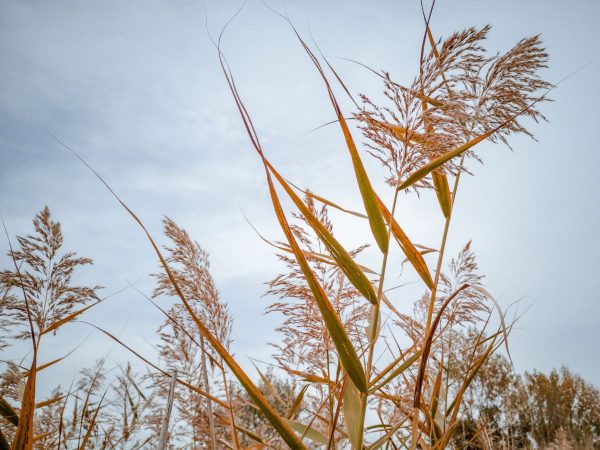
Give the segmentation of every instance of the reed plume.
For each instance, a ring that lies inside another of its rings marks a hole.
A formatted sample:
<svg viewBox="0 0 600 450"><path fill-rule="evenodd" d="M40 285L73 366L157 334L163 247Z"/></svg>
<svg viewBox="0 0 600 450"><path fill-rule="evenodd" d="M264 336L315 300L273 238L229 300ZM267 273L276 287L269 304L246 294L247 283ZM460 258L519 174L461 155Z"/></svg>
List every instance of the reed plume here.
<svg viewBox="0 0 600 450"><path fill-rule="evenodd" d="M15 324L28 324L27 301L33 322L38 332L52 326L71 313L77 307L99 299L96 291L101 287L74 286L71 281L75 271L81 267L90 265L94 262L89 258L78 257L75 252L69 251L59 254L64 240L59 222L52 220L49 208L45 206L33 219L35 234L16 237L20 249L9 252L8 255L20 269L0 271L0 284L4 290L10 292L6 306L10 311ZM29 329L18 332L17 337L21 339L29 337Z"/></svg>
<svg viewBox="0 0 600 450"><path fill-rule="evenodd" d="M228 350L231 345L232 320L227 304L221 300L210 271L209 255L197 242L193 241L186 231L169 218L164 218L164 233L171 243L165 247L168 263L174 276L189 302L197 319L202 321ZM158 330L161 340L159 348L161 358L165 363L169 372L176 371L178 376L190 384L202 386L207 393L228 398L229 394L229 384L222 366L221 359L211 346L207 344L186 310L178 303L168 310L168 317ZM226 438L231 431L230 412L217 405L213 405L212 401L184 387L176 387L177 420L173 422L171 434L174 442L194 448L198 446L214 446L215 440ZM156 275L157 285L153 293L153 297L177 295L172 282L164 272ZM157 375L154 379L157 398L165 398L168 391L168 379ZM160 403L155 410L160 418L162 412Z"/></svg>
<svg viewBox="0 0 600 450"><path fill-rule="evenodd" d="M521 133L533 137L532 133L523 125L523 119L546 120L536 105L547 97L540 98L552 85L540 77L539 71L547 66L548 56L538 36L523 39L505 54L488 56L483 43L492 27L486 26L480 29L472 28L452 34L448 38L434 42L432 47L422 58L419 75L408 88L392 80L387 72L382 73L385 97L392 103L388 106L378 106L367 95L361 94L363 104L355 114L366 140L367 152L380 161L387 170L386 182L395 188L413 172L452 149L494 129L499 128L489 136L489 140L507 143L508 135ZM439 169L454 174L467 169L451 159ZM424 178L414 185L414 189L433 186L429 178ZM480 156L468 149L464 155L480 160Z"/></svg>

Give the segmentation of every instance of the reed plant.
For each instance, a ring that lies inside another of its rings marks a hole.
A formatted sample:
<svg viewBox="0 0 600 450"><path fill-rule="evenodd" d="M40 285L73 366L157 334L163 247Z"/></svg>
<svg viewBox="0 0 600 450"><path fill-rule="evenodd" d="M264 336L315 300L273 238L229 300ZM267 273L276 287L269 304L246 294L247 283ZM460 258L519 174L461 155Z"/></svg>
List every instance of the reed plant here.
<svg viewBox="0 0 600 450"><path fill-rule="evenodd" d="M504 54L489 54L483 45L491 27L470 28L436 40L425 15L418 74L406 84L393 79L387 72L378 72L387 104L379 104L363 93L352 114L343 111L337 92L350 93L329 62L313 50L291 24L291 28L323 83L323 94L329 99L346 157L350 158L356 195L362 207L356 212L321 194L296 187L270 160L272 149L264 148L218 41L216 47L223 72L252 147L262 165L273 211L285 239L270 242L286 269L266 285L273 300L266 309L283 317L277 331L272 364L285 381L277 383L272 371L248 374L232 351L233 320L210 275L208 255L176 222L165 218L165 235L169 242L163 249L137 216L97 174L100 179L146 235L161 264L152 301L164 314L158 358L153 362L107 331L100 330L145 362L152 374L139 381L129 367L123 369L111 392L97 390L103 375L102 362L73 391L58 391L45 405L36 404L35 377L45 366L36 359L43 336L78 318L99 302L98 287L73 287L70 278L73 271L92 262L68 252L56 261L61 242L60 227L45 208L34 220L37 235L18 238L19 249L9 251L15 267L0 273L3 312L22 327L16 337L32 341L32 356L27 369L14 368L22 388L17 409L2 397L0 412L4 418L0 449L67 448L115 448L160 448L159 429L167 425L171 448L271 448L434 449L451 448L468 386L493 354L506 345L515 320L502 310L485 288L470 241L447 265L446 249L461 178L468 170L468 162L484 160L477 146L486 140L508 145L511 135L532 135L525 121L544 121L539 108L552 86L539 75L549 59L538 36L523 39ZM401 226L411 220L401 212L404 198L429 191L436 195L443 224L436 246L417 245ZM388 282L391 262L398 254L415 271L424 291L408 314ZM359 248L350 248L335 237L331 209L370 225ZM373 156L383 166L389 192L377 192L362 159ZM458 366L456 335L470 329L470 346L462 347ZM377 267L367 267L359 261L366 250L379 260ZM163 309L157 297L172 296L180 301L169 310ZM67 400L75 401L73 419L64 419ZM175 405L176 412L173 422L164 415L169 403ZM286 212L286 201L293 205L293 212ZM362 132L362 146L355 138ZM171 379L178 385L170 391Z"/></svg>

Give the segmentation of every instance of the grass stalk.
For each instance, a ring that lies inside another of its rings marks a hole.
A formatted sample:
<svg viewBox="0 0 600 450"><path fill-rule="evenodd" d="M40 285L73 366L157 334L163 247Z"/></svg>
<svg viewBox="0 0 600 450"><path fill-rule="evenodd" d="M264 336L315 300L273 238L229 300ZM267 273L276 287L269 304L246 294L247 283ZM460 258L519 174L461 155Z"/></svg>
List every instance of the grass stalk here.
<svg viewBox="0 0 600 450"><path fill-rule="evenodd" d="M174 370L172 376L168 394L167 403L161 429L158 446L158 450L166 450L168 442L169 434L169 429L170 419L174 402L176 379L177 381L177 370Z"/></svg>
<svg viewBox="0 0 600 450"><path fill-rule="evenodd" d="M208 375L206 360L206 352L204 338L203 336L200 336L201 358L201 367L204 386L206 392L210 395L210 385ZM210 400L206 399L207 411L209 426L210 439L212 448L217 449L217 439L215 429L214 418L213 414L212 403ZM228 402L230 405L232 404Z"/></svg>

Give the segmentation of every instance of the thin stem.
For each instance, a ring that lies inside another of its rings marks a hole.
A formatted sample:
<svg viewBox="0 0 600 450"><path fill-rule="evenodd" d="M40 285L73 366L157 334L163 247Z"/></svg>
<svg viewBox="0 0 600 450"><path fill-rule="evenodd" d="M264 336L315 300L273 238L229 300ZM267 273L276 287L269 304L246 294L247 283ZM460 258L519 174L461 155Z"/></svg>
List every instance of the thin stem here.
<svg viewBox="0 0 600 450"><path fill-rule="evenodd" d="M212 401L206 398L207 404L207 411L211 444L213 449L217 449L217 441L215 429L214 419L212 407ZM202 370L203 382L205 390L210 395L210 386L208 378L205 348L204 338L201 334L200 338L201 350L201 358Z"/></svg>
<svg viewBox="0 0 600 450"><path fill-rule="evenodd" d="M445 221L444 230L438 256L435 277L431 293L425 330L423 344L424 349L430 337L431 324L437 291L443 260L446 243L458 188L464 162L464 153L461 157L459 169L455 179L451 196L451 202L449 214ZM411 450L416 449L417 441L420 434L418 428L418 424L420 405L415 401L413 412L413 421ZM421 390L427 364L427 358L424 354L419 370L420 380L417 380L417 385L415 388L415 399L420 399L419 391Z"/></svg>
<svg viewBox="0 0 600 450"><path fill-rule="evenodd" d="M333 440L333 436L335 431L334 426L334 401L332 389L330 383L327 383L327 388L329 403L329 411L330 425L329 429L330 437L330 445ZM327 380L331 380L331 372L330 368L331 360L330 362L329 342L326 348L326 358L327 376Z"/></svg>
<svg viewBox="0 0 600 450"><path fill-rule="evenodd" d="M231 426L232 441L233 445L236 450L240 448L240 445L238 440L235 422L235 417L233 409L233 404L231 400L231 396L228 383L227 381L226 374L224 369L222 369L222 376L226 397L229 407L230 422Z"/></svg>
<svg viewBox="0 0 600 450"><path fill-rule="evenodd" d="M388 249L384 254L382 262L382 267L380 272L380 276L377 295L377 301L373 308L374 308L373 315L373 319L370 332L370 344L368 356L367 369L366 373L369 379L371 374L375 345L378 335L377 330L379 326L379 320L381 299L383 294L383 287L389 252L389 244ZM388 243L390 239L393 220L398 197L398 192L397 188L394 192L392 207L388 227L387 237Z"/></svg>
<svg viewBox="0 0 600 450"><path fill-rule="evenodd" d="M434 307L441 270L448 234L458 187L462 171L464 160L464 155L463 153L460 163L459 170L455 178L451 197L452 201L449 213L446 219L441 243L438 255L435 277L431 294L429 305L426 326L425 335L429 334Z"/></svg>
<svg viewBox="0 0 600 450"><path fill-rule="evenodd" d="M177 380L177 370L175 370L172 375L168 396L166 409L164 417L160 434L158 446L159 450L164 450L167 448L169 437L169 424L173 405L174 401L176 380ZM93 382L90 388L90 393L93 386ZM95 379L92 381L95 382ZM83 421L83 414L82 419Z"/></svg>

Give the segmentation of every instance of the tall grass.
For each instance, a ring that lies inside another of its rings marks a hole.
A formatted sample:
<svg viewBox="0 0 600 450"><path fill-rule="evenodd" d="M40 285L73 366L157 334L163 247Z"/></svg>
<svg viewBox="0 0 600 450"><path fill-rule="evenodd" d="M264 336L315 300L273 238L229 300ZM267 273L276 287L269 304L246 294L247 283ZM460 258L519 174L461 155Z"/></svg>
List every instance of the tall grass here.
<svg viewBox="0 0 600 450"><path fill-rule="evenodd" d="M102 363L69 392L58 392L43 405L36 404L35 377L44 369L36 360L43 336L80 317L98 302L97 287L72 287L71 273L92 261L69 253L57 256L62 243L59 224L52 221L46 208L33 221L37 234L18 238L19 249L9 251L15 267L0 273L3 306L19 329L16 338L31 339L33 352L27 369L14 369L24 383L17 410L2 397L0 412L4 418L0 448L156 448L162 427L168 429L171 448L346 448L374 450L380 448L451 448L466 391L490 356L505 345L513 324L485 289L470 242L444 269L452 219L462 177L469 161L482 161L476 146L485 140L507 144L513 134L531 135L524 120L544 120L538 108L551 86L538 75L549 59L538 36L524 39L504 54L488 54L483 46L490 27L467 29L437 40L425 20L419 73L405 85L380 72L387 104L377 104L364 94L350 121L337 98L337 91L349 91L327 60L317 55L292 25L292 30L322 81L324 94L330 101L352 169L361 211L352 211L321 195L295 187L270 161L270 149L264 148L221 48L216 44L221 66L252 147L262 164L275 217L285 238L283 242L271 242L287 270L268 283L268 292L278 298L266 308L283 316L274 347L274 366L286 379L281 383L273 373L258 371L258 382L243 369L231 350L232 318L210 275L208 254L174 221L165 219L165 234L171 243L162 249L130 207L105 185L141 228L161 263L154 296L175 296L180 302L168 311L155 304L166 317L160 331L159 363L151 361L108 332L103 332L146 362L152 374L139 380L129 367L123 368L111 392L98 390L105 372ZM399 213L404 196L434 190L443 222L435 249L416 244L400 225L411 219ZM391 260L400 254L419 276L425 294L414 302L413 314L402 313L386 278ZM360 248L349 248L336 238L329 210L333 209L370 225ZM388 205L375 189L362 159L373 156L385 169L392 200ZM472 327L477 331L458 368L449 365L456 353L455 334ZM359 262L361 254L369 245L381 264L370 269ZM177 411L172 421L166 421L165 412L172 401ZM357 130L363 133L364 153L356 139ZM72 418L66 419L67 402L74 408ZM291 215L284 209L284 201L294 205Z"/></svg>

